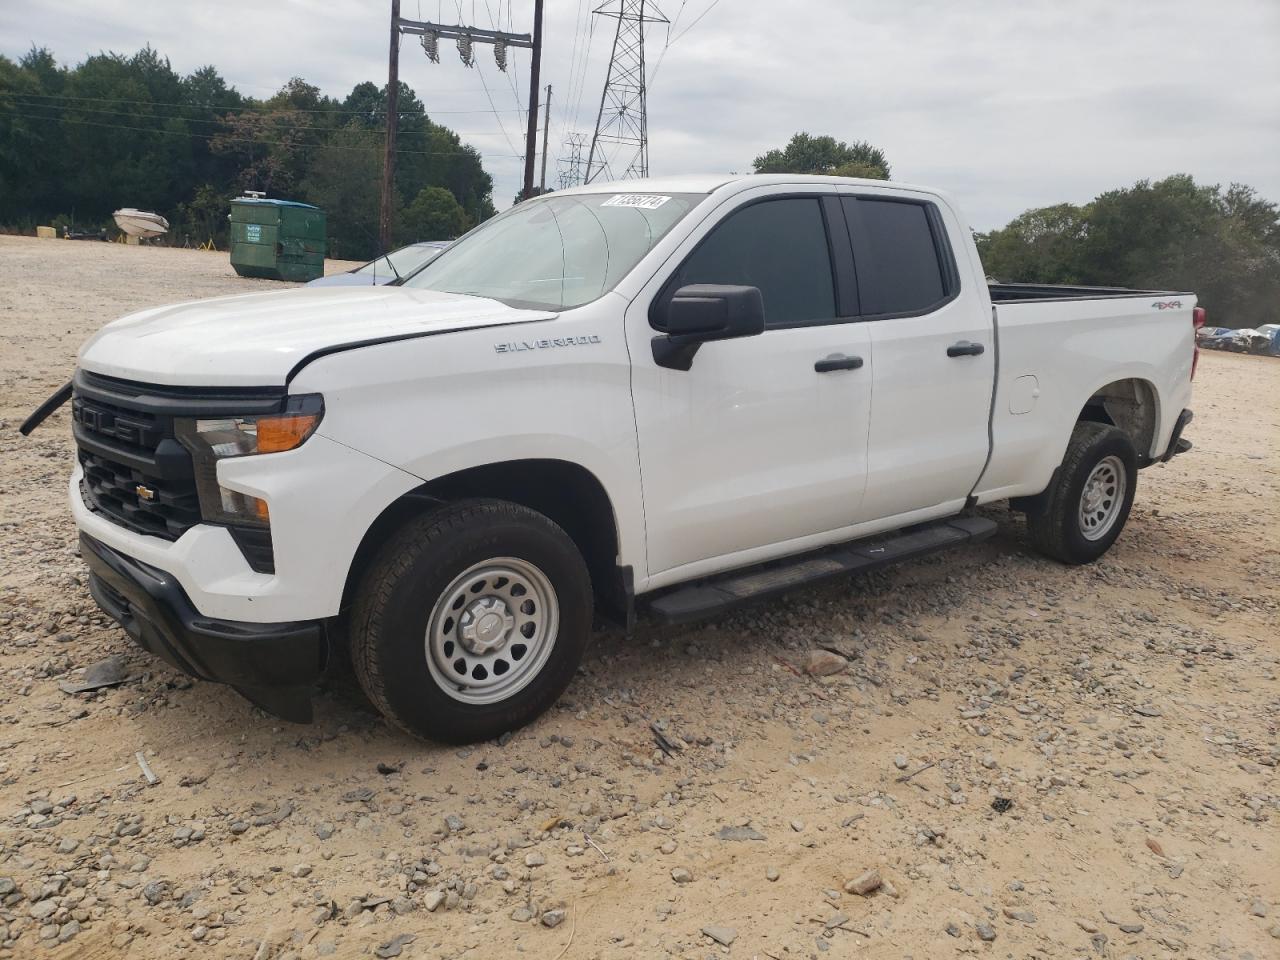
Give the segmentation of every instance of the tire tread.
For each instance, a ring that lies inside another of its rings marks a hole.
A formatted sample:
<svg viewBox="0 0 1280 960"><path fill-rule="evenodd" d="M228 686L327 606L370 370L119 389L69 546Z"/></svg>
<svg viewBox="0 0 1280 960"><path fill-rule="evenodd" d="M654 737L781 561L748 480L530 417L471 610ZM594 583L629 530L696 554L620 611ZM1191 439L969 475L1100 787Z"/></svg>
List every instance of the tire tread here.
<svg viewBox="0 0 1280 960"><path fill-rule="evenodd" d="M391 609L392 594L396 587L427 554L432 554L437 562L449 562L449 541L456 541L459 534L479 524L502 521L544 526L551 535L568 538L561 528L544 515L515 503L498 500L476 499L445 503L413 518L384 545L362 579L351 613L350 644L351 661L358 683L375 708L396 727L414 736L423 736L423 731L418 729L398 712L386 688L386 674L379 654L378 639L383 634L385 617ZM589 580L583 563L582 578L587 585L585 598L564 598L570 602L591 602Z"/></svg>
<svg viewBox="0 0 1280 960"><path fill-rule="evenodd" d="M1028 514L1026 520L1030 543L1039 552L1067 564L1078 564L1083 561L1073 550L1068 540L1068 531L1074 520L1071 514L1078 508L1073 498L1068 496L1074 478L1091 455L1096 445L1113 436L1129 440L1124 432L1108 424L1091 421L1079 421L1073 430L1056 482L1049 492L1048 501L1043 512ZM1128 479L1131 485L1137 480L1132 474Z"/></svg>

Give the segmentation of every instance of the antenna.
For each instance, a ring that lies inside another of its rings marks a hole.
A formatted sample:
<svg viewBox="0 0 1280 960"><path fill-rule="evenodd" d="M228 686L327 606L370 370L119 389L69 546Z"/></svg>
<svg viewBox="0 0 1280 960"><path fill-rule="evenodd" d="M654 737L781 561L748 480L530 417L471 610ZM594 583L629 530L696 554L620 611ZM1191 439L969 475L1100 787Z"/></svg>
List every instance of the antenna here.
<svg viewBox="0 0 1280 960"><path fill-rule="evenodd" d="M584 182L590 183L599 178L615 179L614 170L621 170L623 178L646 177L648 173L647 101L644 32L646 23L670 23L652 0L617 0L616 5L608 2L594 10L592 14L617 19L617 25L611 58L587 161Z"/></svg>

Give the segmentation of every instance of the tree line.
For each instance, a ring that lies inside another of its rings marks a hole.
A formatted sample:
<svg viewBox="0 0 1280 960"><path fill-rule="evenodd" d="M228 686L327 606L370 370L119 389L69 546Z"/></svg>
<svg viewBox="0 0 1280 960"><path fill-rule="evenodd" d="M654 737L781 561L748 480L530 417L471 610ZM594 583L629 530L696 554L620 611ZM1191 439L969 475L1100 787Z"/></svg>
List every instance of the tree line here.
<svg viewBox="0 0 1280 960"><path fill-rule="evenodd" d="M150 45L132 55L100 53L73 67L60 66L48 48L33 48L16 62L0 55L0 226L28 232L40 223L93 229L110 225L112 211L127 206L156 211L170 220L169 243L227 243L229 201L246 189L315 204L326 211L332 256L365 260L376 254L386 107L385 87L362 81L340 100L295 77L272 97L260 100L241 94L210 65L182 77ZM422 101L408 85L400 83L394 236L397 243L454 237L494 214L491 177L483 168L479 153L450 129L431 120Z"/></svg>
<svg viewBox="0 0 1280 960"><path fill-rule="evenodd" d="M1065 203L1027 211L1001 229L975 235L986 273L1002 281L1113 286L1194 292L1208 312L1211 325L1239 328L1280 321L1280 208L1241 183L1228 186L1197 184L1191 175L1179 174L1154 182L1142 179L1132 186L1104 192L1085 205Z"/></svg>
<svg viewBox="0 0 1280 960"><path fill-rule="evenodd" d="M987 275L1004 282L1109 286L1195 292L1210 314L1211 324L1239 328L1280 321L1280 208L1243 184L1198 185L1190 175L1179 174L1154 182L1142 179L1132 186L1104 192L1086 204L1063 203L1026 211L1002 228L974 235ZM890 179L890 168L883 150L864 142L845 143L832 137L797 133L784 148L770 150L753 161L756 173L800 173Z"/></svg>

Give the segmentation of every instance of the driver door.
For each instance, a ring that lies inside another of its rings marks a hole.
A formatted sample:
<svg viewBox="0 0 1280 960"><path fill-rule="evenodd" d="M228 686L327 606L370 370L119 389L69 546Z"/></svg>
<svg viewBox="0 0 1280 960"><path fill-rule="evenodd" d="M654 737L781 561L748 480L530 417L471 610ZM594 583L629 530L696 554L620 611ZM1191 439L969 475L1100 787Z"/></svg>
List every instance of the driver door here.
<svg viewBox="0 0 1280 960"><path fill-rule="evenodd" d="M828 187L778 196L761 189L733 198L691 234L670 262L679 265L654 277L628 309L626 318L643 490L650 577L678 570L685 576L735 566L796 549L798 541L854 524L857 518L867 475L867 437L871 406L872 360L867 325L850 321L854 306L847 233L839 203ZM701 344L688 371L667 369L654 362L651 340L662 333L650 321L661 321L661 303L680 287L703 283L736 284L760 288L767 326L761 335Z"/></svg>

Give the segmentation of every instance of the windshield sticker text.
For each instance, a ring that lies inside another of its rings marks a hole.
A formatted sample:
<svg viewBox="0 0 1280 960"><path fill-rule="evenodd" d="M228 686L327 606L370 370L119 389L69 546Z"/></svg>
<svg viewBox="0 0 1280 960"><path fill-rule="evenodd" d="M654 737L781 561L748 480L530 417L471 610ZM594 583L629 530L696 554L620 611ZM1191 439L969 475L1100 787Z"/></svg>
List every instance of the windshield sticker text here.
<svg viewBox="0 0 1280 960"><path fill-rule="evenodd" d="M521 341L495 344L494 348L496 353L510 353L559 347L597 344L601 342L600 336L596 335L541 339L533 341Z"/></svg>
<svg viewBox="0 0 1280 960"><path fill-rule="evenodd" d="M668 196L629 194L617 194L602 203L602 207L627 207L651 210L657 209L672 198Z"/></svg>

